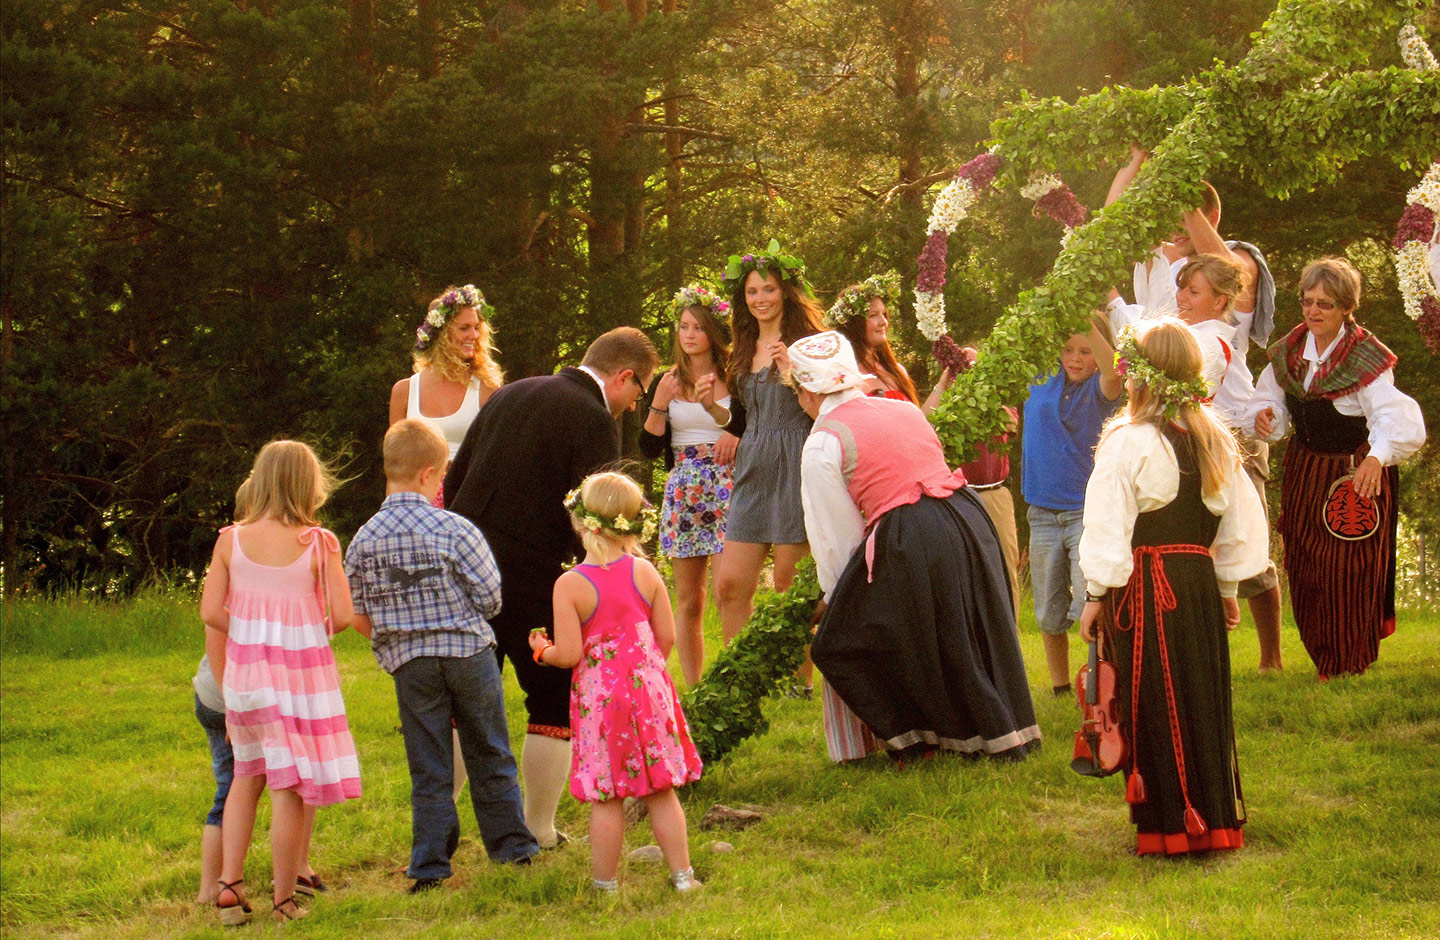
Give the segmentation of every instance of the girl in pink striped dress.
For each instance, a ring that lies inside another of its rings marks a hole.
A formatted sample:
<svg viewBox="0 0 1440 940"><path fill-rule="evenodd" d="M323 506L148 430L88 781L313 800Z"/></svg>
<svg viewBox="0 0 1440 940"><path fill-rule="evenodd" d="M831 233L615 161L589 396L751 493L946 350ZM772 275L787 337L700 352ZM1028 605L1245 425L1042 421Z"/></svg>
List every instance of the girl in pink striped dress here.
<svg viewBox="0 0 1440 940"><path fill-rule="evenodd" d="M243 924L252 915L243 888L245 855L251 839L258 802L263 789L271 789L274 919L284 922L303 916L294 899L298 869L307 855L316 807L359 797L361 791L355 746L348 727L329 635L351 623L354 613L334 534L316 525L316 515L333 485L331 476L308 446L294 441L274 441L260 450L250 477L250 504L244 520L221 531L206 578L200 611L207 628L227 634L223 664L212 664L222 673L227 730L234 752L234 776L222 824L222 870L217 905L223 925Z"/></svg>

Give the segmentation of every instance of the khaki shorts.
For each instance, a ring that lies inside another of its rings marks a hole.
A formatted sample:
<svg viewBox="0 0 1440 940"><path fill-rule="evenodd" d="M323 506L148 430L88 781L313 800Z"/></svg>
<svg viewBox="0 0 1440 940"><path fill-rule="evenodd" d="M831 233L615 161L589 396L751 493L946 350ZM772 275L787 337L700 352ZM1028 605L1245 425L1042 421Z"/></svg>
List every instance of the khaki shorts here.
<svg viewBox="0 0 1440 940"><path fill-rule="evenodd" d="M1268 505L1265 488L1270 475L1268 444L1243 434L1238 436L1243 466L1259 495L1262 509L1265 513L1268 532ZM1273 560L1268 563L1266 570L1260 574L1239 582L1238 597L1244 599L1265 593L1278 586L1278 572Z"/></svg>
<svg viewBox="0 0 1440 940"><path fill-rule="evenodd" d="M972 490L996 528L1008 574L1018 625L1019 593L1018 575L1019 555L1017 526L1015 517L1013 496L1007 484L981 490Z"/></svg>

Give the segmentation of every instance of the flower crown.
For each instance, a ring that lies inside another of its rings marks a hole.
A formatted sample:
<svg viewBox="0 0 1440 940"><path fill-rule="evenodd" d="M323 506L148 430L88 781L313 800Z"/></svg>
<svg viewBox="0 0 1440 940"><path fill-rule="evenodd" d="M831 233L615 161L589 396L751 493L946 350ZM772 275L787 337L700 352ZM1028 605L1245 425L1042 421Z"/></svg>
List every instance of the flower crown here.
<svg viewBox="0 0 1440 940"><path fill-rule="evenodd" d="M671 315L677 317L688 307L695 306L706 307L714 316L721 317L729 311L730 304L723 300L711 290L699 284L692 284L682 288L674 295L670 310Z"/></svg>
<svg viewBox="0 0 1440 940"><path fill-rule="evenodd" d="M1181 405L1205 403L1209 398L1208 388L1200 376L1182 381L1172 379L1148 361L1139 346L1138 335L1133 326L1127 325L1121 329L1117 337L1115 359L1116 371L1124 378L1133 379L1147 388L1152 396L1163 404L1165 419L1173 421L1178 415Z"/></svg>
<svg viewBox="0 0 1440 940"><path fill-rule="evenodd" d="M765 252L754 251L741 255L730 255L722 281L722 290L731 294L742 285L750 272L759 271L764 277L772 273L780 280L794 283L808 294L814 294L811 286L804 276L804 262L797 257L781 253L779 241L772 238Z"/></svg>
<svg viewBox="0 0 1440 940"><path fill-rule="evenodd" d="M486 303L484 296L472 283L448 290L439 298L439 305L428 311L420 326L416 331L415 352L424 352L430 349L443 329L459 310L469 307L476 308L482 319L488 319L494 312L494 308Z"/></svg>
<svg viewBox="0 0 1440 940"><path fill-rule="evenodd" d="M564 500L564 506L569 513L580 521L583 527L593 533L599 534L603 532L618 537L638 536L643 541L649 541L655 533L657 512L648 501L643 503L638 517L633 518L622 515L606 516L586 507L581 500L581 487L576 487L567 494Z"/></svg>
<svg viewBox="0 0 1440 940"><path fill-rule="evenodd" d="M900 282L898 273L890 271L883 274L871 276L860 284L843 289L825 315L823 320L825 327L834 328L852 319L867 316L870 303L873 299L880 298L891 311L899 304Z"/></svg>

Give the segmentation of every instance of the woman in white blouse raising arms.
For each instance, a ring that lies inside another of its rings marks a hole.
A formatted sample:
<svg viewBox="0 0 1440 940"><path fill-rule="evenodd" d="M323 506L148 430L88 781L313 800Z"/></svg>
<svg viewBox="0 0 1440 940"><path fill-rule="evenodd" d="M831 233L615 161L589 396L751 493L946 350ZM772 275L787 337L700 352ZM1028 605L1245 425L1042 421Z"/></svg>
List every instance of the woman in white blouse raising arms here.
<svg viewBox="0 0 1440 940"><path fill-rule="evenodd" d="M1322 681L1333 675L1364 672L1378 657L1379 641L1394 631L1398 464L1419 450L1426 438L1423 415L1417 403L1394 387L1395 355L1353 319L1362 288L1359 272L1344 259L1326 258L1308 264L1301 277L1300 294L1303 322L1266 351L1271 364L1263 372L1246 414L1258 439L1277 440L1293 427L1294 435L1285 452L1280 524L1292 606L1301 637Z"/></svg>
<svg viewBox="0 0 1440 940"><path fill-rule="evenodd" d="M1104 625L1106 645L1117 668L1121 715L1131 746L1126 794L1138 832L1137 853L1168 855L1240 848L1244 818L1235 808L1239 789L1232 719L1228 624L1238 622L1237 583L1266 569L1269 541L1257 491L1240 466L1235 440L1205 404L1199 343L1181 321L1165 317L1137 336L1132 327L1120 332L1117 365L1126 378L1130 403L1101 436L1086 492L1079 562L1087 583L1087 600L1080 619L1082 639L1094 641L1098 618Z"/></svg>

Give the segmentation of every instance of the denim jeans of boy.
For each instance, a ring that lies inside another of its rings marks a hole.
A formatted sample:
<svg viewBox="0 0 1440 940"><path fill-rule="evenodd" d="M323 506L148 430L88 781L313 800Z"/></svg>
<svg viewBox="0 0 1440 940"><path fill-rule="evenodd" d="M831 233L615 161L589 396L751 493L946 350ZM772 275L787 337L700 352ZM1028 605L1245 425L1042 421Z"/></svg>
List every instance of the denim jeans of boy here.
<svg viewBox="0 0 1440 940"><path fill-rule="evenodd" d="M197 719L206 732L211 758L212 772L216 785L213 801L205 820L207 826L221 826L224 808L233 779L234 758L231 746L226 737L226 713L209 709L196 694L194 698L194 710Z"/></svg>
<svg viewBox="0 0 1440 940"><path fill-rule="evenodd" d="M408 873L411 878L446 878L452 874L450 859L459 841L459 821L453 794L452 716L459 736L464 763L469 776L472 803L487 856L494 862L516 862L538 854L539 846L525 824L516 763L510 748L501 677L493 650L486 649L470 657L419 657L406 662L393 674L412 785L412 854Z"/></svg>
<svg viewBox="0 0 1440 940"><path fill-rule="evenodd" d="M1036 619L1041 632L1054 635L1065 634L1082 613L1087 584L1080 569L1078 547L1082 531L1083 510L1057 511L1031 505L1026 511L1030 527L1030 567Z"/></svg>

